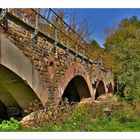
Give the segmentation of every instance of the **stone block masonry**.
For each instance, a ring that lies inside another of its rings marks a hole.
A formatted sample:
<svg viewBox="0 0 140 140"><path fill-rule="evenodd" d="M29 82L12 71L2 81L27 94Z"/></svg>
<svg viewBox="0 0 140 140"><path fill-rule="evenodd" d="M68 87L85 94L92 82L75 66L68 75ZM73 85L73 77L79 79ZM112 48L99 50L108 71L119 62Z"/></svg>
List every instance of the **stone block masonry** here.
<svg viewBox="0 0 140 140"><path fill-rule="evenodd" d="M35 70L35 74L39 74L41 84L45 86L43 92L46 88L46 93L42 92L39 96L35 91L35 93L39 98L43 104L46 103L46 106L56 106L60 103L61 99L67 97L69 101L78 101L84 98L88 98L90 97L94 99L97 92L103 92L97 95L106 94L111 91L113 94L114 87L114 83L113 74L108 70L103 69L105 68L100 67L99 63L87 58L87 56L83 56L80 51L78 53L73 49L68 47L61 42L55 42L56 40L48 33L44 34L40 29L38 32L36 38L33 39L34 32L36 28L28 24L29 20L22 19L17 16L11 12L7 12L5 16L6 18L1 21L0 31L0 35L4 36L6 38L19 49L22 54L26 57L32 66ZM25 79L30 87L33 88L31 84L29 84L28 76L27 74ZM6 20L6 28L3 24L3 20ZM41 94L48 94L46 97ZM108 89L108 87L112 87L112 89ZM19 73L18 76L22 77ZM23 61L22 59L17 61ZM37 80L36 78L33 80ZM102 90L98 89L102 88ZM11 54L6 54L9 55ZM102 87L97 87L100 86Z"/></svg>

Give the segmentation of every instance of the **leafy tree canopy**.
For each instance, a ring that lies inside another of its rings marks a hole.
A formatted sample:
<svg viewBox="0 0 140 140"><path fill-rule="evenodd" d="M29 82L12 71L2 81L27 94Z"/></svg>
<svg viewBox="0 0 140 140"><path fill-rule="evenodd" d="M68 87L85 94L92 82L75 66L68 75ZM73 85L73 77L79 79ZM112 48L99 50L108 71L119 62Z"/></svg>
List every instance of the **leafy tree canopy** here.
<svg viewBox="0 0 140 140"><path fill-rule="evenodd" d="M118 92L126 97L126 99L132 100L133 99L140 99L140 22L136 16L134 16L129 19L124 19L120 22L119 27L116 31L116 32L107 37L105 45L105 50L110 53L113 57L114 59L114 63L116 67L113 67L113 69L116 75L117 79L118 88Z"/></svg>

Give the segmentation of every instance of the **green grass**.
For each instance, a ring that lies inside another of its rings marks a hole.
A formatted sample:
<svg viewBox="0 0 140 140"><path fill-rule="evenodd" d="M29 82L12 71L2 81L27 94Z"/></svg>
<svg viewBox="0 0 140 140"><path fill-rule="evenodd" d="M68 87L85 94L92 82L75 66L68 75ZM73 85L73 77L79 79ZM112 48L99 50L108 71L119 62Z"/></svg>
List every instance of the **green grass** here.
<svg viewBox="0 0 140 140"><path fill-rule="evenodd" d="M74 131L78 132L81 131L108 132L139 132L140 130L140 118L138 115L137 108L136 106L134 110L134 107L127 103L122 102L120 106L118 107L114 107L112 110L110 115L105 114L103 111L103 107L104 105L99 106L91 105L84 105L80 104L65 110L61 111L59 111L57 115L55 120L50 120L48 123L47 121L41 124L36 128L32 129L33 128L23 128L20 122L12 118L8 121L3 121L0 125L0 131L61 131L59 132L66 131Z"/></svg>

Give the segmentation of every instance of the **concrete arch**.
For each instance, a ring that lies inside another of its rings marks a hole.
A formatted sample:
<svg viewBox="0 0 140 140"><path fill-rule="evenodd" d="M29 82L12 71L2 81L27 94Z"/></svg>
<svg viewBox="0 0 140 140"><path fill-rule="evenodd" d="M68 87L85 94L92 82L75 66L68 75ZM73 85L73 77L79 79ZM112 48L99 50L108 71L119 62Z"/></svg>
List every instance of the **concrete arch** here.
<svg viewBox="0 0 140 140"><path fill-rule="evenodd" d="M95 96L95 100L101 95L106 94L106 90L104 82L101 80L100 80L97 85L96 90Z"/></svg>
<svg viewBox="0 0 140 140"><path fill-rule="evenodd" d="M64 74L60 81L58 86L55 91L55 95L56 105L58 105L60 101L63 96L63 93L64 95L66 91L70 91L70 89L73 90L73 91L77 96L76 92L80 93L79 94L79 98L76 100L80 100L81 98L92 97L94 96L92 86L88 75L84 67L80 63L76 62L74 63L68 68L67 69Z"/></svg>
<svg viewBox="0 0 140 140"><path fill-rule="evenodd" d="M41 78L37 70L33 67L31 63L28 59L19 48L18 48L11 42L5 37L2 34L0 37L0 62L1 68L6 68L3 70L7 71L8 70L12 73L18 76L15 77L19 77L28 85L28 89L30 87L34 92L37 97L39 98L43 105L45 105L48 99L48 91L45 84L44 83ZM20 98L21 102L20 105L23 109L24 108L28 105L23 103L22 102L22 98ZM5 89L9 91L7 92L11 92L13 91L9 88L10 89ZM25 95L28 95L25 93L24 91ZM7 87L2 86L5 88Z"/></svg>
<svg viewBox="0 0 140 140"><path fill-rule="evenodd" d="M2 114L6 119L6 117L9 118L14 116L15 117L19 116L20 117L24 116L23 112L24 108L28 108L30 103L33 101L37 100L35 99L39 100L38 96L35 93L29 85L21 78L12 71L5 67L6 66L0 65L0 95L1 109L3 108ZM7 115L4 115L6 111ZM7 109L4 109L4 105L5 107Z"/></svg>

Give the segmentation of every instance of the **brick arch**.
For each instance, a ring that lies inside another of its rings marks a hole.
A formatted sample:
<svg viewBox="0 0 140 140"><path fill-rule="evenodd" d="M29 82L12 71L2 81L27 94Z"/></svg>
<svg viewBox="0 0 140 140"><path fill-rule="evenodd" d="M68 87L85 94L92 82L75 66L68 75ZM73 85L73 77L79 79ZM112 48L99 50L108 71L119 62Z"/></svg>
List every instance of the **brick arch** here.
<svg viewBox="0 0 140 140"><path fill-rule="evenodd" d="M101 95L106 94L106 89L105 84L103 80L102 80L98 81L98 83L96 89L95 96L95 100Z"/></svg>
<svg viewBox="0 0 140 140"><path fill-rule="evenodd" d="M76 62L72 64L68 67L63 76L62 76L58 86L55 91L55 97L56 105L58 105L65 91L66 90L67 90L68 85L71 83L76 86L77 90L79 93L80 100L83 97L93 97L93 91L91 83L88 75L84 67L80 63ZM82 93L83 91L87 91L89 93Z"/></svg>

